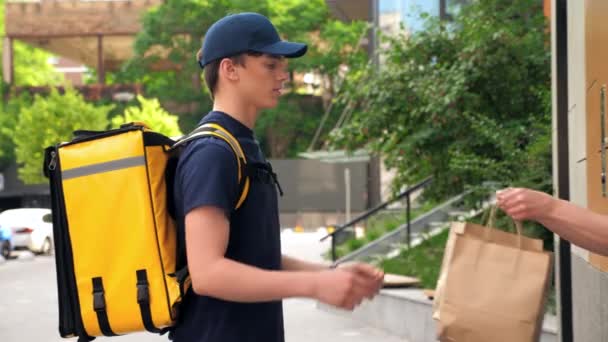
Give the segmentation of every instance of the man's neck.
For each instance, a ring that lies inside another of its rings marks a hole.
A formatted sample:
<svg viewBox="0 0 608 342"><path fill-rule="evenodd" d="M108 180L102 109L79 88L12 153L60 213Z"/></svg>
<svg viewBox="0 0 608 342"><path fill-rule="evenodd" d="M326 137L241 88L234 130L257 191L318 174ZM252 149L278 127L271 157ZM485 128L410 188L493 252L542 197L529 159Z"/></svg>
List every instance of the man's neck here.
<svg viewBox="0 0 608 342"><path fill-rule="evenodd" d="M245 104L235 98L218 97L216 96L214 100L213 109L215 111L220 111L225 113L240 122L244 125L253 130L258 114L258 109L253 106Z"/></svg>

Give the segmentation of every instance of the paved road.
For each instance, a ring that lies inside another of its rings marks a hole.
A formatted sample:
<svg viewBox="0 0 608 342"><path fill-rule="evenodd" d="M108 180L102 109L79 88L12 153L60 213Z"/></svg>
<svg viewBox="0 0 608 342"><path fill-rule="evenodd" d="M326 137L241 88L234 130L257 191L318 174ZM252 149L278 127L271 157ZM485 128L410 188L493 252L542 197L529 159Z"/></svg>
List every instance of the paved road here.
<svg viewBox="0 0 608 342"><path fill-rule="evenodd" d="M60 338L57 331L57 305L54 258L40 256L31 261L10 260L0 266L0 342L46 342L67 341ZM363 326L349 319L318 310L314 301L303 299L292 299L284 301L286 341L291 342L381 342L395 342L403 340L372 328ZM315 233L295 233L285 232L282 236L284 253L310 260L320 260L320 253L328 247L317 242L321 235ZM99 340L122 342L167 341L166 337L149 334L134 334L109 339L101 338Z"/></svg>

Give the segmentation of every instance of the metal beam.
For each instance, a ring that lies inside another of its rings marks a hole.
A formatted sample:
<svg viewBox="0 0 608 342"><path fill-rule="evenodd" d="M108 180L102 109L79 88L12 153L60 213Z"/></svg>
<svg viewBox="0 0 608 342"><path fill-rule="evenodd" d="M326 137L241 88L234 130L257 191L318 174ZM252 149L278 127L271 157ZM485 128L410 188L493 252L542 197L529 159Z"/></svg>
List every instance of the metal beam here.
<svg viewBox="0 0 608 342"><path fill-rule="evenodd" d="M369 16L369 9L371 5L370 3L376 0L327 0L325 1L329 8L331 13L337 18L343 21L363 20L367 20Z"/></svg>
<svg viewBox="0 0 608 342"><path fill-rule="evenodd" d="M2 55L3 61L3 75L4 81L10 85L14 83L14 40L9 37L4 37L4 42L3 57Z"/></svg>
<svg viewBox="0 0 608 342"><path fill-rule="evenodd" d="M446 20L448 19L447 10L447 5L446 0L439 0L439 18L442 20Z"/></svg>
<svg viewBox="0 0 608 342"><path fill-rule="evenodd" d="M58 34L52 33L44 34L46 33L34 34L7 34L8 37L19 40L29 40L34 39L39 40L52 39L73 38L96 37L100 35L108 36L135 36L136 33L128 32L119 32L117 31L110 34L99 32L75 33L64 33Z"/></svg>
<svg viewBox="0 0 608 342"><path fill-rule="evenodd" d="M374 66L378 67L379 62L377 50L378 45L377 41L380 24L379 19L380 19L379 6L379 0L370 0L369 5L369 15L368 20L372 25L370 32L369 41L370 43L368 47L369 55L371 59Z"/></svg>
<svg viewBox="0 0 608 342"><path fill-rule="evenodd" d="M103 35L126 32L135 34L141 30L141 23L140 16L153 6L162 4L162 0L132 0L128 1L67 1L5 2L5 32L7 36L26 35L33 35L37 37L60 34L90 34L99 33Z"/></svg>
<svg viewBox="0 0 608 342"><path fill-rule="evenodd" d="M568 112L569 108L568 89L568 30L567 23L568 19L567 0L555 0L555 13L556 73L556 84L557 92L556 96L557 116L556 120L557 136L557 193L558 197L565 200L570 200L569 164L568 127ZM561 342L573 342L572 307L571 251L570 243L560 237L557 248L559 274L560 328Z"/></svg>

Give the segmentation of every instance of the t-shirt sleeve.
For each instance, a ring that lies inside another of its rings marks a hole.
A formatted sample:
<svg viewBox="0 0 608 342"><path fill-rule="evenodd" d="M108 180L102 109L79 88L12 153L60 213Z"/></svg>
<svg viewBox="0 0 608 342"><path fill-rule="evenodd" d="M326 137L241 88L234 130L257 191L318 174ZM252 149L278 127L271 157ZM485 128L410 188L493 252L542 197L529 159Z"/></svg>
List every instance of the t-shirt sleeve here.
<svg viewBox="0 0 608 342"><path fill-rule="evenodd" d="M179 161L177 172L178 184L181 188L184 216L193 209L203 206L213 206L222 209L228 216L235 206L238 194L238 166L235 155L228 147L220 146L221 142L211 141L196 142L185 150Z"/></svg>

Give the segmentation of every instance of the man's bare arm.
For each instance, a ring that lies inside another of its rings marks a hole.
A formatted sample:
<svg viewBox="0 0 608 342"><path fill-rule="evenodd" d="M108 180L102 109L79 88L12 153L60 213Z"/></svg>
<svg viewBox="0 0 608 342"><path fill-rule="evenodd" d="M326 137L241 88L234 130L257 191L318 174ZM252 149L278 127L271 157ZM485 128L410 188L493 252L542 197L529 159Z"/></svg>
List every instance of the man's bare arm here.
<svg viewBox="0 0 608 342"><path fill-rule="evenodd" d="M326 270L330 268L331 264L318 263L310 262L296 258L283 254L282 257L282 269L288 271L319 271Z"/></svg>
<svg viewBox="0 0 608 342"><path fill-rule="evenodd" d="M319 272L311 271L269 271L247 265L224 257L228 242L229 232L229 223L221 209L213 207L200 207L186 214L186 246L190 275L195 293L237 302L260 302L292 297L312 297L331 305L352 309L361 302L363 298L371 298L376 292L377 283L363 275L345 271L329 270Z"/></svg>

